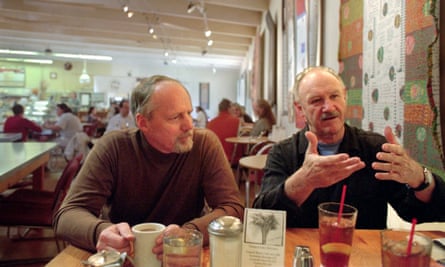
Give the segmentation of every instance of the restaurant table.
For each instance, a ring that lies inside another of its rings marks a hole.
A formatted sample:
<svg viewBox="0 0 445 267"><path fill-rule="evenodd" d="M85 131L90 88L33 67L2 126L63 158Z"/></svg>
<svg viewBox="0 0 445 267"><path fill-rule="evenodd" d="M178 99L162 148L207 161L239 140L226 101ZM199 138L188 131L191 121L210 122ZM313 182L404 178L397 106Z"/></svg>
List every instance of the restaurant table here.
<svg viewBox="0 0 445 267"><path fill-rule="evenodd" d="M249 170L253 170L254 172L255 178L257 178L257 171L263 169L265 165L267 158L267 154L259 154L261 155L256 155L248 156L240 158L239 163L240 167L248 168ZM250 207L250 183L251 181L248 176L246 179L245 188L245 205L246 207ZM238 182L241 178L241 168L238 168L236 174ZM253 188L255 193L257 184L261 184L255 180ZM248 174L246 175L249 175L249 171Z"/></svg>
<svg viewBox="0 0 445 267"><path fill-rule="evenodd" d="M254 170L262 170L264 167L266 163L267 158L267 154L262 154L260 155L255 155L243 157L239 160L239 164L243 167L248 168Z"/></svg>
<svg viewBox="0 0 445 267"><path fill-rule="evenodd" d="M10 142L6 143L0 143L0 150L3 156L0 162L0 192L7 190L12 185L16 183L29 174L33 174L33 188L38 189L42 189L45 166L50 157L50 151L57 146L57 143L51 142L19 142L17 143Z"/></svg>
<svg viewBox="0 0 445 267"><path fill-rule="evenodd" d="M249 151L251 146L264 141L269 141L268 137L264 137L246 136L237 136L233 137L229 137L225 139L226 142L234 144L234 148L232 153L231 162L233 162L235 158L236 153L238 144L245 145L246 145L246 150L244 154L248 154Z"/></svg>
<svg viewBox="0 0 445 267"><path fill-rule="evenodd" d="M243 144L252 145L261 142L269 140L268 137L263 137L245 136L237 136L233 137L229 137L225 139L226 142L238 144Z"/></svg>
<svg viewBox="0 0 445 267"><path fill-rule="evenodd" d="M380 237L380 230L355 230L349 267L372 267L381 266ZM319 240L318 229L292 228L286 230L285 261L285 267L291 267L294 253L295 246L300 245L308 246L312 253L314 260L314 266L320 266ZM73 246L69 245L46 265L48 267L82 267L82 260L87 260L91 253ZM445 258L445 250L435 245L434 244L432 258L436 259L441 258ZM202 267L206 267L210 266L209 257L209 248L205 247L203 251L203 258ZM445 232L437 231L421 231L432 238L445 237ZM436 262L432 259L430 267L440 267L441 265Z"/></svg>
<svg viewBox="0 0 445 267"><path fill-rule="evenodd" d="M33 132L32 137L32 139L37 140L35 141L45 142L49 141L56 137L56 133L50 129L44 129L40 132Z"/></svg>
<svg viewBox="0 0 445 267"><path fill-rule="evenodd" d="M12 142L16 141L21 140L22 136L22 133L2 133L4 132L0 133L0 142Z"/></svg>

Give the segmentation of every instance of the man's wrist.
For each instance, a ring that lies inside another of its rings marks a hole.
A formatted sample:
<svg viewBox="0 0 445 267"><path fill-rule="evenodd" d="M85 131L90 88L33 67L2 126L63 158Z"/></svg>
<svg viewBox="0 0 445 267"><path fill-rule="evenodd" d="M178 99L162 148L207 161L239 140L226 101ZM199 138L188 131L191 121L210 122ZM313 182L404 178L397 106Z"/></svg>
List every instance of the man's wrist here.
<svg viewBox="0 0 445 267"><path fill-rule="evenodd" d="M417 192L425 190L428 186L429 187L432 182L433 177L431 172L425 167L423 170L424 179L422 183L418 186L413 188L414 187L410 187L411 190Z"/></svg>

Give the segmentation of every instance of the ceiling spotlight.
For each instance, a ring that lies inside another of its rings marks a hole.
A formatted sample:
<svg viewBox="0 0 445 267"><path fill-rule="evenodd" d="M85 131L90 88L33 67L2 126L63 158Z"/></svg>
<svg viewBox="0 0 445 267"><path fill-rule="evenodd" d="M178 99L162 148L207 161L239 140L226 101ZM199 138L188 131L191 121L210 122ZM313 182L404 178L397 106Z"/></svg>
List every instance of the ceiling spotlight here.
<svg viewBox="0 0 445 267"><path fill-rule="evenodd" d="M177 62L176 58L175 58L170 61L174 64L178 63Z"/></svg>
<svg viewBox="0 0 445 267"><path fill-rule="evenodd" d="M164 56L167 57L169 56L169 54L167 50L165 53L164 51Z"/></svg>
<svg viewBox="0 0 445 267"><path fill-rule="evenodd" d="M129 9L128 5L124 5L122 9L124 13L127 13Z"/></svg>
<svg viewBox="0 0 445 267"><path fill-rule="evenodd" d="M134 14L132 11L128 11L127 13L127 17L130 18L132 18Z"/></svg>
<svg viewBox="0 0 445 267"><path fill-rule="evenodd" d="M155 31L153 27L150 27L148 30L149 34L154 34L154 30Z"/></svg>
<svg viewBox="0 0 445 267"><path fill-rule="evenodd" d="M209 39L207 43L208 46L212 46L213 44L213 40L211 39Z"/></svg>
<svg viewBox="0 0 445 267"><path fill-rule="evenodd" d="M209 29L208 28L205 32L205 36L208 37L210 37L212 35L212 31Z"/></svg>
<svg viewBox="0 0 445 267"><path fill-rule="evenodd" d="M152 35L153 39L156 39L154 40L158 39L158 36L156 34L154 34Z"/></svg>

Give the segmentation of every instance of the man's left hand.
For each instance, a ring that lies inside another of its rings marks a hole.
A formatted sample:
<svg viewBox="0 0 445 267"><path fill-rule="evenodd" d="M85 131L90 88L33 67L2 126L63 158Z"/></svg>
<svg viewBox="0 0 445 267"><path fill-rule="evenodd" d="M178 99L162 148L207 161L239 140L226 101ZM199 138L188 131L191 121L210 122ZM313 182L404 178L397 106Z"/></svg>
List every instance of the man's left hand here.
<svg viewBox="0 0 445 267"><path fill-rule="evenodd" d="M423 169L421 165L411 158L399 143L393 133L391 128L387 126L384 131L384 134L388 142L382 145L383 152L378 152L376 156L378 160L383 161L383 162L372 162L372 168L377 171L382 171L375 174L375 178L382 180L392 180L409 185L409 186L414 188L420 185L424 180Z"/></svg>

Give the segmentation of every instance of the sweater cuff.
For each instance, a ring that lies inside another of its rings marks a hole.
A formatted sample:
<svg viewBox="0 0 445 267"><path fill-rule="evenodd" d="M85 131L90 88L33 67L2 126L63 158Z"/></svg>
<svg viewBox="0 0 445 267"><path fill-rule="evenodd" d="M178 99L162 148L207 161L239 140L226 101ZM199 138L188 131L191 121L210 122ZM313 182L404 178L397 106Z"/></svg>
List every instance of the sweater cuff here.
<svg viewBox="0 0 445 267"><path fill-rule="evenodd" d="M96 246L99 239L100 234L103 230L112 225L113 224L107 221L100 221L96 226L94 230L93 239L94 248Z"/></svg>

